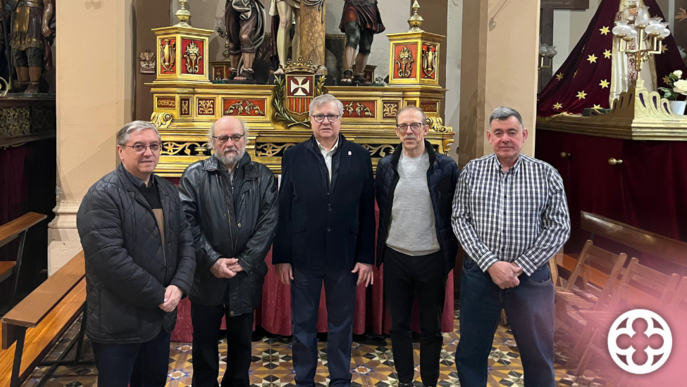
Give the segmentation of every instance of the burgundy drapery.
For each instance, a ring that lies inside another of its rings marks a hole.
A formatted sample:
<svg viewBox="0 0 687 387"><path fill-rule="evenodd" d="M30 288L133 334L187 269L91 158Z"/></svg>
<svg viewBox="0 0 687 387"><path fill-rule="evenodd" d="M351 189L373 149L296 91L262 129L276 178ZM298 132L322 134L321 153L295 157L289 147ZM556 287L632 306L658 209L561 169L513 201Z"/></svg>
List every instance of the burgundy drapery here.
<svg viewBox="0 0 687 387"><path fill-rule="evenodd" d="M256 311L255 325L261 326L270 333L288 336L292 334L291 327L291 300L289 287L283 284L277 279L274 267L271 262L272 254L271 249L266 258L269 269L265 282L261 304ZM361 285L357 287L356 304L353 330L355 334L362 334L366 332L377 334L388 333L390 326L390 321L386 304L383 299L383 265L379 270L375 267L374 272L375 276L373 285L367 288ZM185 342L191 342L193 332L190 314L190 301L186 298L179 303L177 324L172 336L172 341ZM454 289L453 270L448 275L446 290L446 295L442 320L442 332L453 332L454 306ZM319 309L317 328L318 332L327 332L327 315L323 288ZM419 323L416 304L413 319L413 329L419 332Z"/></svg>
<svg viewBox="0 0 687 387"><path fill-rule="evenodd" d="M19 284L19 292L26 292L28 285L37 285L37 276L39 272L47 267L47 224L53 217L52 209L55 205L56 157L55 138L31 142L20 146L0 149L0 225L15 219L30 211L48 215L47 219L32 227L28 233L24 251L24 255ZM0 261L15 260L17 251L18 239L0 248ZM8 301L11 287L11 279L0 283L0 305Z"/></svg>
<svg viewBox="0 0 687 387"><path fill-rule="evenodd" d="M255 326L260 326L270 333L287 336L291 335L291 300L289 287L283 284L277 279L272 261L272 252L271 248L266 257L266 261L269 269L265 281L261 303L255 312ZM377 334L388 333L390 328L390 320L383 294L383 265L378 269L374 266L374 284L366 288L362 286L357 286L356 305L353 330L355 334L362 334L366 332ZM179 303L177 324L172 334L172 341L181 342L192 342L193 332L190 311L190 300L185 298ZM441 323L443 332L452 332L454 327L454 271L448 274L444 307ZM318 332L327 332L327 314L324 296L323 288L319 307L317 328ZM412 328L419 333L419 320L416 301L413 315ZM180 178L167 178L177 186ZM375 217L378 222L378 208L375 204Z"/></svg>
<svg viewBox="0 0 687 387"><path fill-rule="evenodd" d="M570 54L538 96L537 116L546 117L563 113L581 114L585 108L592 108L596 105L608 109L610 88L606 84L602 85L602 81L612 81L611 59L606 53L612 52L614 36L611 31L615 25L615 18L620 6L620 0L604 0L600 4L587 29ZM681 70L687 74L687 67L682 60L674 38L671 34L663 42L666 51L652 57L655 64L657 87L666 87L663 78L675 70ZM644 0L651 16L664 17L655 0Z"/></svg>
<svg viewBox="0 0 687 387"><path fill-rule="evenodd" d="M624 140L542 130L538 130L536 138L536 157L553 165L563 177L571 218L572 231L570 240L566 245L566 253L575 253L580 251L584 243L589 237L589 232L582 230L580 223L580 211L592 212L644 230L687 242L687 185L687 141L646 141ZM641 263L663 272L687 275L687 268L634 250L622 245L596 237L594 243L615 252L625 252L628 256L639 258ZM609 157L624 160L622 165L608 165ZM571 157L561 158L561 152L569 153ZM686 262L687 257L672 257Z"/></svg>

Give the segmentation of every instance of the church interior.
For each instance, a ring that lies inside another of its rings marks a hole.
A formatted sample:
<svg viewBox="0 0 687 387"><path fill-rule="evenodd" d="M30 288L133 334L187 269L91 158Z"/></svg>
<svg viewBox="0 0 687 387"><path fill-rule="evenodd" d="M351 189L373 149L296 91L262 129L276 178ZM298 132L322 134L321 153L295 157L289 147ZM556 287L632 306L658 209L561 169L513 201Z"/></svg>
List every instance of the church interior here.
<svg viewBox="0 0 687 387"><path fill-rule="evenodd" d="M207 132L217 119L232 115L249 125L246 153L280 177L284 152L312 136L308 107L314 97L330 93L342 102L341 133L370 152L373 168L399 144L395 129L398 111L412 105L424 110L430 130L425 138L436 152L450 156L462 169L469 161L493 153L487 134L490 114L499 105L517 109L529 134L521 152L552 165L562 177L571 224L570 240L548 261L555 292L554 370L558 386L684 386L684 372L667 384L654 384L648 375L628 375L608 358L599 316L619 303L639 310L669 305L687 319L687 151L687 0L377 0L377 6L386 30L375 34L370 54L356 54L346 43L350 37L340 23L347 0L301 0L298 16L282 13L271 0L253 0L256 24L250 36L239 39L255 46L252 53L236 51L226 14L236 0L0 0L0 313L1 319L0 386L98 386L90 340L84 332L87 288L83 250L77 229L77 211L90 186L118 166L116 131L135 119L152 123L161 133L161 155L154 174L178 185L186 166L213 155ZM289 287L278 281L270 249L260 305L255 311L250 374L251 387L295 387ZM351 361L352 387L399 387L389 334L391 324L382 279L383 267L374 269L374 285L357 287ZM465 253L461 249L447 281L441 328L443 336L438 385L460 387L454 357L460 338L459 316L461 269ZM506 314L502 314L489 355L488 386L526 387L521 356ZM179 302L177 323L171 336L167 386L192 386L193 366L190 300ZM328 386L326 306L319 304L317 386ZM687 324L672 325L674 357L687 353ZM419 380L419 325L417 304L413 320L416 380ZM226 367L228 342L220 342L220 375ZM668 361L672 373L681 367Z"/></svg>

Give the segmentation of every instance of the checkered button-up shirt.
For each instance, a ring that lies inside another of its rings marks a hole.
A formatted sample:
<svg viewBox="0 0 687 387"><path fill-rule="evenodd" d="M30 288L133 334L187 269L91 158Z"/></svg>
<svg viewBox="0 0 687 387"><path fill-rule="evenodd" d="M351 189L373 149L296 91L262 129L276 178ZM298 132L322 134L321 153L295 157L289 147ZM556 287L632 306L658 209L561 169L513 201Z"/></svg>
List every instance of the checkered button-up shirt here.
<svg viewBox="0 0 687 387"><path fill-rule="evenodd" d="M485 271L496 261L515 262L528 276L545 264L567 241L570 231L570 222L563 182L558 172L547 163L521 154L514 166L504 173L495 153L469 162L461 173L454 197L452 221L453 230L467 254Z"/></svg>

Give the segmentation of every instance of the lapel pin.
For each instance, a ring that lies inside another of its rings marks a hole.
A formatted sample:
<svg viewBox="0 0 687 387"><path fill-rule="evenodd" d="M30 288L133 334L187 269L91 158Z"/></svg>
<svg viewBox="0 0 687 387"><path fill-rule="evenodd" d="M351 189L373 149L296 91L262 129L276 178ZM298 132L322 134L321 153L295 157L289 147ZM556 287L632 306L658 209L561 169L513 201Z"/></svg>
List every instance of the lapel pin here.
<svg viewBox="0 0 687 387"><path fill-rule="evenodd" d="M351 156L352 154L352 152L350 151L348 151L348 155Z"/></svg>

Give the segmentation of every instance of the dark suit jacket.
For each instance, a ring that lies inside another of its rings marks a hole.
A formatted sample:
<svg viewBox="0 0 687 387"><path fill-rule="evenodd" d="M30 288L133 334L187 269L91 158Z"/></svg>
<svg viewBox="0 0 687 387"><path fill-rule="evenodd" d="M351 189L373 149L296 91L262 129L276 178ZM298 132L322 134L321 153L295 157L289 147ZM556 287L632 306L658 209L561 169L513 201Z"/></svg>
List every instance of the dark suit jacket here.
<svg viewBox="0 0 687 387"><path fill-rule="evenodd" d="M374 212L374 182L369 152L359 145L345 140L341 135L337 152L339 158L338 169L332 187L328 188L326 177L322 171L324 159L321 153L314 148L312 138L286 151L282 159L282 172L279 203L279 218L273 253L273 264L289 263L298 268L329 271L352 270L356 262L374 264L375 219Z"/></svg>

